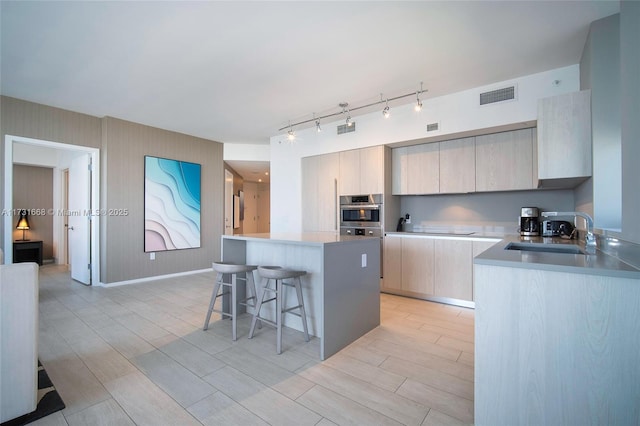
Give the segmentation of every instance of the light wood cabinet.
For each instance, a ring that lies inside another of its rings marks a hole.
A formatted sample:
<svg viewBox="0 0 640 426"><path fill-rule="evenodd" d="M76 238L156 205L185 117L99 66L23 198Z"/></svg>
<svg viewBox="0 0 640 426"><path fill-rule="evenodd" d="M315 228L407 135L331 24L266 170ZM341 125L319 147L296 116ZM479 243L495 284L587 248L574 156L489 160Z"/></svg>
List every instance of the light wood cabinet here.
<svg viewBox="0 0 640 426"><path fill-rule="evenodd" d="M473 297L472 283L473 269L473 245L472 241L445 239L439 239L434 241L435 245L435 296L472 301Z"/></svg>
<svg viewBox="0 0 640 426"><path fill-rule="evenodd" d="M337 231L339 226L338 211L338 195L337 191L339 171L339 154L334 153L302 158L302 206L302 227L304 232L329 231Z"/></svg>
<svg viewBox="0 0 640 426"><path fill-rule="evenodd" d="M439 192L440 173L439 156L439 143L429 143L397 148L392 149L392 195L401 195L436 194Z"/></svg>
<svg viewBox="0 0 640 426"><path fill-rule="evenodd" d="M475 137L444 141L439 143L439 193L462 193L473 192L476 190Z"/></svg>
<svg viewBox="0 0 640 426"><path fill-rule="evenodd" d="M472 257L474 258L497 243L499 241L473 241L473 252ZM475 274L475 270L472 271L473 275L472 283L473 289L472 300L476 301L475 300L475 287L476 283ZM473 270L473 263L472 268Z"/></svg>
<svg viewBox="0 0 640 426"><path fill-rule="evenodd" d="M523 190L536 188L538 184L533 182L533 150L534 146L532 128L524 129L479 136L475 137L476 165L476 192L490 191Z"/></svg>
<svg viewBox="0 0 640 426"><path fill-rule="evenodd" d="M547 179L557 179L583 177L592 176L592 143L591 120L591 92L587 90L545 98L538 101L538 118L537 127L538 133L537 144L538 166L538 178L542 180Z"/></svg>
<svg viewBox="0 0 640 426"><path fill-rule="evenodd" d="M339 195L379 194L384 192L384 145L339 152Z"/></svg>
<svg viewBox="0 0 640 426"><path fill-rule="evenodd" d="M434 240L427 238L401 238L402 242L402 248L401 252L402 262L402 290L413 293L419 293L423 295L434 295Z"/></svg>
<svg viewBox="0 0 640 426"><path fill-rule="evenodd" d="M383 272L382 289L383 291L388 290L391 292L402 289L402 238L398 237L389 237L385 236L384 239Z"/></svg>
<svg viewBox="0 0 640 426"><path fill-rule="evenodd" d="M384 268L381 288L383 292L415 297L442 302L444 297L449 302L463 306L473 306L474 296L473 258L498 242L498 240L476 241L460 238L451 239L435 238L419 236L404 236L400 234L393 234L384 237Z"/></svg>

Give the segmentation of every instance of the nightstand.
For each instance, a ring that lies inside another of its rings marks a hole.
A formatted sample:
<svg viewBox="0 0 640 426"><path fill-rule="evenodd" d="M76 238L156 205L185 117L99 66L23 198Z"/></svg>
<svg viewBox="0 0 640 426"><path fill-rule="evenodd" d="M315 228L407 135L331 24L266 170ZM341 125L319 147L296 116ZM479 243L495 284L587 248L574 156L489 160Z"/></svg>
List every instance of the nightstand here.
<svg viewBox="0 0 640 426"><path fill-rule="evenodd" d="M43 265L43 241L13 241L13 263L30 262L34 262Z"/></svg>

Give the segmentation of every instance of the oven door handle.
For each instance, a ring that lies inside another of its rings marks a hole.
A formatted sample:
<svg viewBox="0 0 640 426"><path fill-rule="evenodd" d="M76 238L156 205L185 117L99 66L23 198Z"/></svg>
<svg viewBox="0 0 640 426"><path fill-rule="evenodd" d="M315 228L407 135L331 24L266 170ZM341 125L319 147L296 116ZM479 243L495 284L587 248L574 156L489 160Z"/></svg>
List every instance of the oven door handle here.
<svg viewBox="0 0 640 426"><path fill-rule="evenodd" d="M382 207L379 205L342 205L341 208L342 210L349 209L379 209Z"/></svg>

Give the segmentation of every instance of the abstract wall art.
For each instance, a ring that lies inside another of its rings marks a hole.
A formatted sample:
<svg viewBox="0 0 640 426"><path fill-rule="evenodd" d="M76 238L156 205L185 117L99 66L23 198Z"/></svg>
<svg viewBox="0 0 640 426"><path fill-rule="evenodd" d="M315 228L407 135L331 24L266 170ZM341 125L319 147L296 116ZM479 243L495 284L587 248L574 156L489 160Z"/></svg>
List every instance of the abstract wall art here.
<svg viewBox="0 0 640 426"><path fill-rule="evenodd" d="M151 252L195 248L199 248L201 244L201 164L192 163L149 156L145 156L144 245L144 252Z"/></svg>

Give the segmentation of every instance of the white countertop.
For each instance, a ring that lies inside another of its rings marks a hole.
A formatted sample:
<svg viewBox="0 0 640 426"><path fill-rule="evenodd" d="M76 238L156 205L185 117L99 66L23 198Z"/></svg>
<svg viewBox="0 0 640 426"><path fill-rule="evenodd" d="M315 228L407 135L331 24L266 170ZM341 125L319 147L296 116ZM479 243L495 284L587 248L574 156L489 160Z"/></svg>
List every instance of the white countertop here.
<svg viewBox="0 0 640 426"><path fill-rule="evenodd" d="M509 236L474 258L475 264L542 270L593 275L609 276L614 277L640 279L640 270L600 250L596 250L596 254L574 254L538 252L514 250L504 250L507 245L512 242L520 243L525 242L541 243L558 245L562 244L577 245L584 249L584 242L576 240L566 240L559 238Z"/></svg>
<svg viewBox="0 0 640 426"><path fill-rule="evenodd" d="M306 232L304 233L261 233L249 234L223 235L222 238L229 239L233 239L249 241L258 241L267 242L265 241L309 245L318 245L361 241L364 239L374 239L379 240L379 237L355 236L341 235L335 232Z"/></svg>

